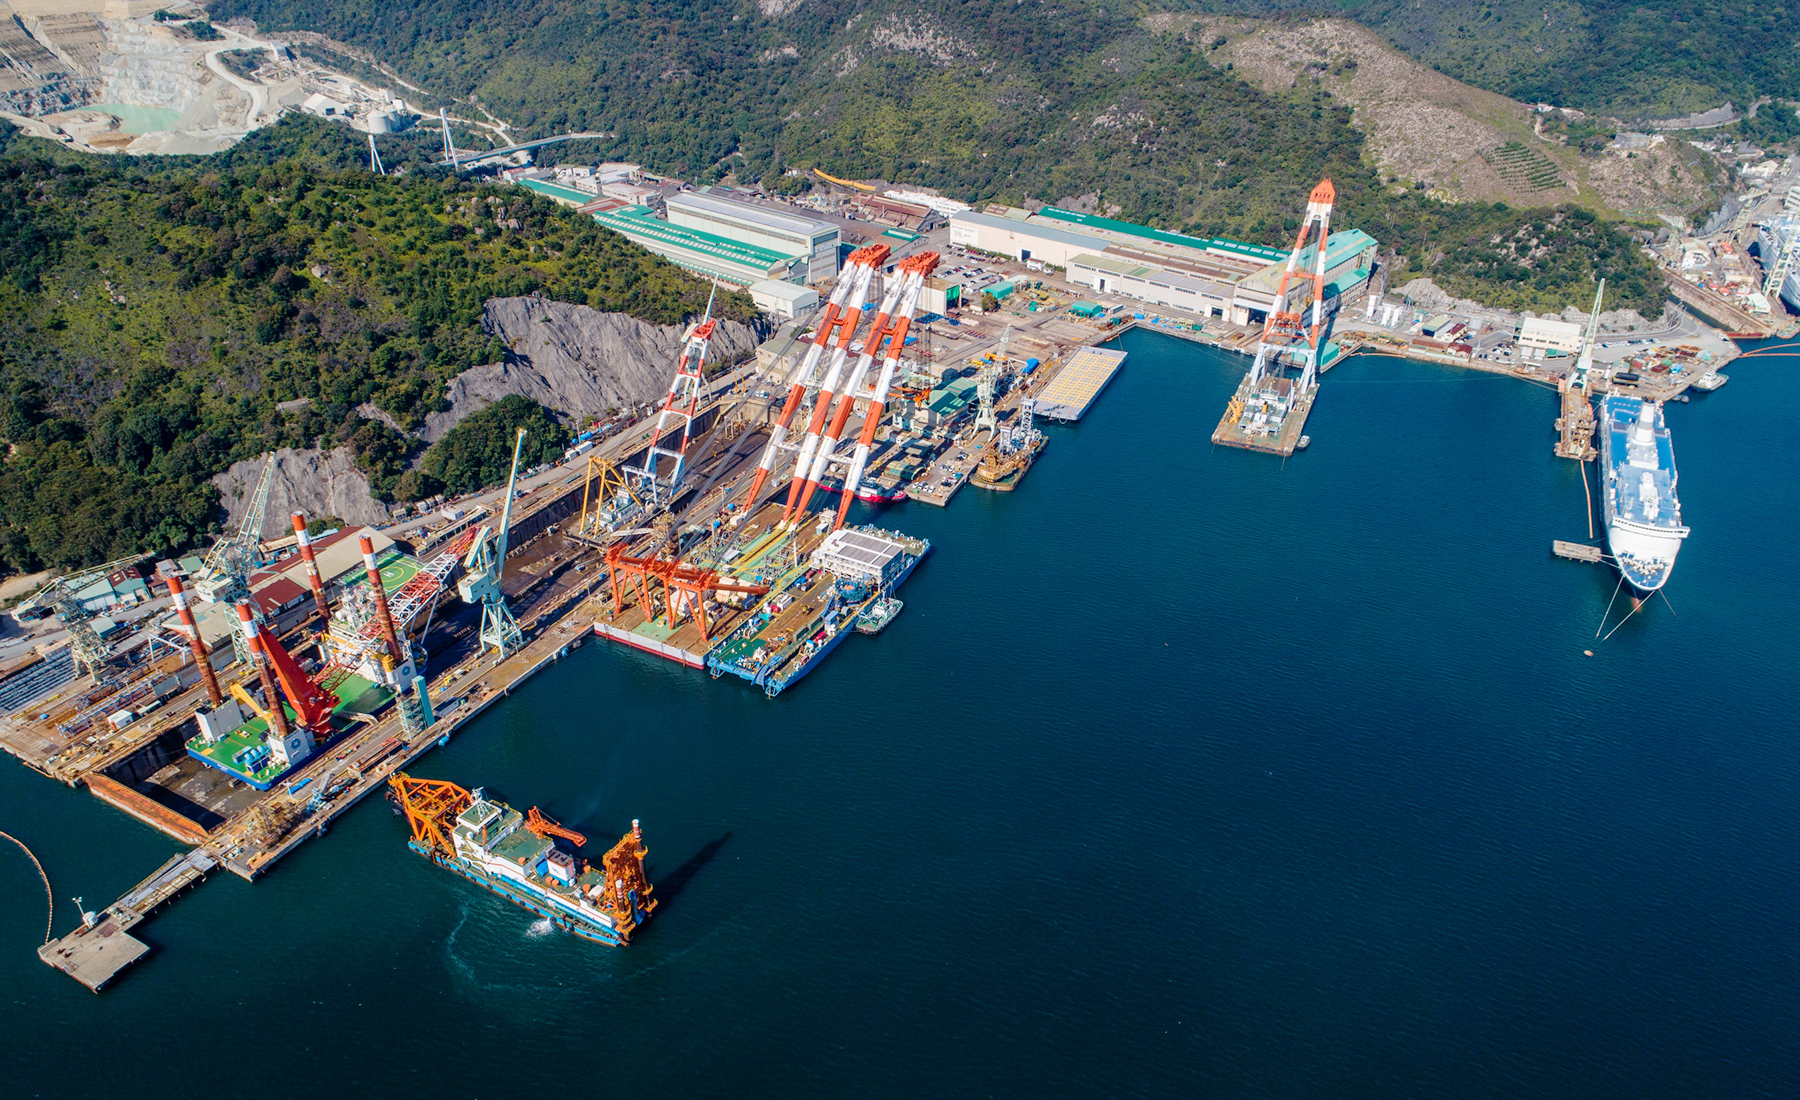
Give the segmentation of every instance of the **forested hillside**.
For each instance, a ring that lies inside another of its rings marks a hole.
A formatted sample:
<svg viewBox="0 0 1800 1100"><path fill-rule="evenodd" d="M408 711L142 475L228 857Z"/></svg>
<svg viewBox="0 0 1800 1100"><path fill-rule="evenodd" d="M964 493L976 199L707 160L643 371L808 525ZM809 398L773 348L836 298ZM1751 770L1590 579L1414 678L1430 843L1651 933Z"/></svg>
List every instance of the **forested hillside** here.
<svg viewBox="0 0 1800 1100"><path fill-rule="evenodd" d="M214 522L218 496L208 479L231 463L279 446L350 445L378 492L391 494L408 463L410 443L394 430L353 410L367 402L409 428L442 405L443 382L469 366L498 361L503 351L479 326L482 304L490 297L539 293L668 325L704 308L709 287L588 220L530 194L419 174L380 179L354 167L360 152L349 129L298 115L215 158L86 157L0 130L0 449L0 564L14 568L84 563L135 551L158 553L188 547ZM718 312L741 320L754 316L748 298L730 294Z"/></svg>
<svg viewBox="0 0 1800 1100"><path fill-rule="evenodd" d="M902 4L887 0L629 0L592 9L539 0L215 0L215 13L253 16L265 29L306 28L352 42L442 92L476 98L535 134L581 129L616 133L611 145L579 154L624 156L704 183L729 175L781 189L806 185L787 171L809 168L934 186L965 200L1087 200L1119 216L1201 234L1224 233L1272 245L1289 238L1312 184L1327 174L1338 184L1341 224L1361 225L1399 252L1408 271L1444 276L1466 294L1525 298L1546 309L1585 299L1601 255L1618 304L1658 311L1654 274L1616 226L1584 220L1577 249L1521 287L1496 281L1487 265L1443 266L1448 253L1463 242L1532 235L1556 214L1477 203L1446 204L1380 181L1348 111L1315 82L1286 95L1259 90L1209 58L1213 41L1149 30L1134 11L1075 0L970 4L941 0Z"/></svg>
<svg viewBox="0 0 1800 1100"><path fill-rule="evenodd" d="M1800 100L1800 55L1795 49L1800 3L1791 0L1453 0L1370 0L1341 3L1345 14L1385 34L1399 46L1458 79L1529 102L1539 100L1618 115L1628 120L1669 118L1716 107L1729 99L1742 109L1761 95ZM1246 0L1240 10L1312 7L1283 0Z"/></svg>

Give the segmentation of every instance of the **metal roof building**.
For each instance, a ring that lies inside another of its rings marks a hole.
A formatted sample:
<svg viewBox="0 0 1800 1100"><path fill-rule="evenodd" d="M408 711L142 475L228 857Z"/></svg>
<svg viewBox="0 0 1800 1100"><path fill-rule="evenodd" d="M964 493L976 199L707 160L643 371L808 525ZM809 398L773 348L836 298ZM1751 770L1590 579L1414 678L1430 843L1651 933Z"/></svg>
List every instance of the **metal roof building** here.
<svg viewBox="0 0 1800 1100"><path fill-rule="evenodd" d="M837 225L757 204L704 191L674 193L666 201L668 221L673 225L719 236L745 245L788 256L798 257L803 261L801 275L806 282L820 282L836 277L841 233Z"/></svg>
<svg viewBox="0 0 1800 1100"><path fill-rule="evenodd" d="M800 273L801 257L747 244L716 234L675 225L657 218L645 207L632 206L593 214L595 221L688 270L742 287L769 280L793 281Z"/></svg>

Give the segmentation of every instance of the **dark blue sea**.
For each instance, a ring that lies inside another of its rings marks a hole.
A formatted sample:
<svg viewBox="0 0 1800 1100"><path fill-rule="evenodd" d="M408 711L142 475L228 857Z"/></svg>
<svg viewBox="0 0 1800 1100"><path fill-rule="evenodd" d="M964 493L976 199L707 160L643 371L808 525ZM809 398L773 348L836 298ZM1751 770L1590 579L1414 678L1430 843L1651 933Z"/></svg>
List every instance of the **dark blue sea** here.
<svg viewBox="0 0 1800 1100"><path fill-rule="evenodd" d="M1549 554L1552 539L1588 537L1580 471L1551 455L1555 394L1519 381L1387 359L1355 359L1326 376L1305 452L1284 462L1206 442L1245 361L1161 336L1132 333L1129 363L1081 424L1062 428L1017 493L963 492L948 510L902 504L885 521L935 542L883 636L848 640L820 671L778 698L597 642L562 662L413 768L543 809L605 844L641 817L662 909L625 951L542 931L530 915L409 853L403 824L372 799L255 885L218 876L142 927L154 954L99 997L36 961L44 910L36 875L14 849L0 851L0 1097L932 1097L1507 1098L1790 1097L1800 1093L1800 748L1794 570L1800 527L1800 359L1765 356L1734 365L1727 388L1669 408L1689 538L1667 591L1605 641L1595 638L1617 577ZM177 847L100 803L8 763L0 767L0 827L31 844L50 870L65 931L74 894L103 905Z"/></svg>

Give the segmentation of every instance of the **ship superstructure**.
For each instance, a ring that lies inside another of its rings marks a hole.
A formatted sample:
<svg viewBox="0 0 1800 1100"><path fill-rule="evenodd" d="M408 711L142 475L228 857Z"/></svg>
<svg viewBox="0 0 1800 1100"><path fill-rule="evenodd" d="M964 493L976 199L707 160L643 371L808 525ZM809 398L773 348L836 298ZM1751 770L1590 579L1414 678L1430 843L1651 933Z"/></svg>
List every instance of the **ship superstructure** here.
<svg viewBox="0 0 1800 1100"><path fill-rule="evenodd" d="M418 780L397 772L389 781L391 798L405 815L412 830L411 847L425 857L587 939L616 946L624 945L657 905L642 866L647 852L638 820L595 868L556 841L561 838L576 850L586 843L584 835L555 823L535 807L523 814L479 789L471 791L446 781Z"/></svg>
<svg viewBox="0 0 1800 1100"><path fill-rule="evenodd" d="M1671 439L1660 404L1625 395L1611 393L1602 402L1601 448L1602 504L1610 549L1623 577L1639 597L1660 589L1669 577L1682 541L1690 532L1682 523Z"/></svg>
<svg viewBox="0 0 1800 1100"><path fill-rule="evenodd" d="M1758 226L1758 247L1764 272L1764 295L1772 300L1778 297L1796 312L1800 312L1800 217L1790 215L1773 219Z"/></svg>

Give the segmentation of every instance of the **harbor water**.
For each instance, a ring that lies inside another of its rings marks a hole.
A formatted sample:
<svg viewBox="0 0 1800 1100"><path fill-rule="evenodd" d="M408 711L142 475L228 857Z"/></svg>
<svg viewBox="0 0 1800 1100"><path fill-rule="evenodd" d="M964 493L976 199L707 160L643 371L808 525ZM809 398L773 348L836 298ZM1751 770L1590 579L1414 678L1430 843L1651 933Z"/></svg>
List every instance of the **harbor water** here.
<svg viewBox="0 0 1800 1100"><path fill-rule="evenodd" d="M404 824L373 798L255 884L220 875L140 928L155 952L98 997L37 961L43 895L24 857L0 851L0 963L8 1097L519 1096L1197 1097L1265 1098L1792 1096L1800 1086L1800 727L1794 715L1793 539L1800 512L1800 359L1756 358L1731 367L1728 387L1669 407L1689 538L1667 590L1603 643L1595 635L1618 578L1602 567L1552 558L1550 540L1588 538L1580 469L1551 455L1556 395L1517 380L1383 358L1355 358L1326 375L1303 455L1284 461L1206 442L1245 360L1164 336L1127 334L1128 363L1081 424L1048 428L1049 448L1016 493L962 492L948 509L901 504L882 519L935 545L901 593L906 608L879 637L852 637L816 672L778 698L597 640L553 667L412 769L534 805L589 835L592 859L641 817L660 908L627 950L609 950L562 933L408 851ZM73 925L72 894L103 905L178 848L82 792L0 766L0 827L33 846L56 887L59 933Z"/></svg>

